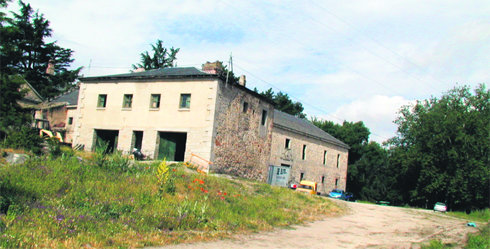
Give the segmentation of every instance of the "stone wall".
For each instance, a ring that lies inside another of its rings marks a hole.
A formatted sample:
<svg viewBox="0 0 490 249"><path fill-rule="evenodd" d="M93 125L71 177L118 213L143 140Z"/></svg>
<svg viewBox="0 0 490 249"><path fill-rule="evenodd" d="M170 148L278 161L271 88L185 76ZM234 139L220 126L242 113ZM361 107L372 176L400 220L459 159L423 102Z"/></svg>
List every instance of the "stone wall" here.
<svg viewBox="0 0 490 249"><path fill-rule="evenodd" d="M304 136L294 132L285 130L274 126L272 137L271 156L270 164L278 166L285 165L290 165L290 183L299 183L301 173L303 173L303 180L308 180L318 182L318 191L323 194L331 191L332 189L337 188L345 190L346 186L348 150L342 147L316 139ZM285 148L285 143L286 139L290 139L290 149ZM306 145L305 160L302 159L303 146ZM326 160L324 165L324 156L326 150L327 152ZM340 155L339 162L337 168L337 156ZM322 184L322 177L325 178ZM337 178L337 187L335 184Z"/></svg>
<svg viewBox="0 0 490 249"><path fill-rule="evenodd" d="M212 158L213 164L211 170L215 172L227 174L264 181L267 179L268 165L270 157L270 148L272 136L272 125L274 110L272 105L246 90L242 87L235 85L220 83L218 89L218 93L216 106L215 123L213 135L213 154ZM262 125L262 114L264 110L268 113L265 125ZM247 109L244 113L244 103L247 102Z"/></svg>

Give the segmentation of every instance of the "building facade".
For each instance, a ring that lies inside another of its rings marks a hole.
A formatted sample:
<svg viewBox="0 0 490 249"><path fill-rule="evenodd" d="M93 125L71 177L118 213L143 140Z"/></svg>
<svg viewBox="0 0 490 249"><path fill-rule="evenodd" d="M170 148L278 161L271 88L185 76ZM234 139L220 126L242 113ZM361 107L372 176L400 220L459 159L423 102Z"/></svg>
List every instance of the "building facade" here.
<svg viewBox="0 0 490 249"><path fill-rule="evenodd" d="M217 73L206 73L195 68L167 68L142 72L108 76L81 78L77 122L74 134L74 144L83 144L87 150L92 150L103 142L107 145L109 150L118 150L129 154L135 147L148 157L156 159L166 159L170 161L187 161L194 155L211 162L210 169L214 171L233 174L256 179L260 179L267 170L272 130L273 105L256 93L241 85L228 83ZM244 102L248 105L247 112L243 111Z"/></svg>
<svg viewBox="0 0 490 249"><path fill-rule="evenodd" d="M118 150L129 154L135 147L150 159L166 159L170 161L189 161L196 156L211 165L206 169L216 172L264 181L277 185L286 186L292 182L298 182L302 179L319 182L319 192L325 192L335 188L345 189L347 166L348 146L326 133L309 122L275 110L273 104L259 94L246 88L244 77L237 83L227 81L217 63L205 63L202 71L195 68L169 68L115 75L81 78L80 83L77 110L74 120L73 146L83 147L87 150L93 150L98 146L107 146L107 150Z"/></svg>
<svg viewBox="0 0 490 249"><path fill-rule="evenodd" d="M274 178L280 177L280 181L276 181L278 185L282 185L294 183L298 183L302 180L306 180L313 181L318 183L318 192L325 194L329 192L333 189L346 189L348 151L349 147L347 145L315 126L310 122L276 110L274 114L274 126L272 134L271 157L270 163L272 175L269 175L270 182Z"/></svg>

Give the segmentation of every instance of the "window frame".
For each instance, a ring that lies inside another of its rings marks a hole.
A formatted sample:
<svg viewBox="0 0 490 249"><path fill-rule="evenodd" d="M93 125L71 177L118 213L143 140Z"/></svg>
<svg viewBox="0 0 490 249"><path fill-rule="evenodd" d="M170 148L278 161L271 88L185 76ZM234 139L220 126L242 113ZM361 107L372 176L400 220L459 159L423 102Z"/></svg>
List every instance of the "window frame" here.
<svg viewBox="0 0 490 249"><path fill-rule="evenodd" d="M122 108L125 109L131 109L132 107L133 98L133 94L124 94L123 97L123 101Z"/></svg>
<svg viewBox="0 0 490 249"><path fill-rule="evenodd" d="M248 112L249 104L248 102L244 101L242 107L242 111L243 113L247 113Z"/></svg>
<svg viewBox="0 0 490 249"><path fill-rule="evenodd" d="M107 94L98 94L97 104L97 108L99 109L103 109L106 108L107 104ZM103 103L101 102L103 99Z"/></svg>
<svg viewBox="0 0 490 249"><path fill-rule="evenodd" d="M287 138L285 140L285 149L291 149L291 139Z"/></svg>
<svg viewBox="0 0 490 249"><path fill-rule="evenodd" d="M150 97L150 109L159 109L161 104L161 94L151 94ZM156 103L156 107L153 106L154 103ZM157 99L157 101L155 101L155 96Z"/></svg>
<svg viewBox="0 0 490 249"><path fill-rule="evenodd" d="M68 117L68 125L72 125L73 123L73 117Z"/></svg>
<svg viewBox="0 0 490 249"><path fill-rule="evenodd" d="M305 144L303 144L302 156L302 160L306 160L306 153L307 145Z"/></svg>
<svg viewBox="0 0 490 249"><path fill-rule="evenodd" d="M327 150L324 150L323 161L323 165L326 165L327 163Z"/></svg>
<svg viewBox="0 0 490 249"><path fill-rule="evenodd" d="M264 110L262 110L261 125L264 126L265 126L267 122L267 114L268 114L267 110L262 109Z"/></svg>
<svg viewBox="0 0 490 249"><path fill-rule="evenodd" d="M180 94L179 105L179 109L182 110L189 110L191 105L191 94L189 93L182 93ZM184 102L184 97L188 97L187 96L189 97L185 99L186 100L185 103ZM184 105L182 104L186 104Z"/></svg>

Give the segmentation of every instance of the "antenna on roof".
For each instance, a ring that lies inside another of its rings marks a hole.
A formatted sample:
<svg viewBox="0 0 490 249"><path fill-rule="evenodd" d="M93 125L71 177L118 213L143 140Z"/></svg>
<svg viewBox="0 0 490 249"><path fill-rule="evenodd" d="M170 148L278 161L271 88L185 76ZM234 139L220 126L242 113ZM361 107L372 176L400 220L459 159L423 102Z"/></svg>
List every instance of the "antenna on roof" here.
<svg viewBox="0 0 490 249"><path fill-rule="evenodd" d="M230 71L231 70L232 73L233 71L233 65L232 56L232 52L230 52L229 65L228 65L230 69L230 70L227 70L226 81L225 83L227 84L228 82Z"/></svg>

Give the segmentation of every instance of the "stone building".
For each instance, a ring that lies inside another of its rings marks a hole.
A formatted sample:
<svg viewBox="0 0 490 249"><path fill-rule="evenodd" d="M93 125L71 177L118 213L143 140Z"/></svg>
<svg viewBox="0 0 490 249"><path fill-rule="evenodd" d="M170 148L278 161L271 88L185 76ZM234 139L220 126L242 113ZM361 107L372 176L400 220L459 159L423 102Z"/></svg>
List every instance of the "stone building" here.
<svg viewBox="0 0 490 249"><path fill-rule="evenodd" d="M109 149L129 153L135 148L141 150L149 159L166 159L170 161L189 161L194 158L210 163L208 170L260 180L271 184L285 186L292 182L299 182L301 178L318 182L322 192L336 188L345 189L348 146L326 133L309 122L275 110L273 105L267 99L245 87L245 79L243 75L238 83L227 81L219 62L203 64L202 71L192 67L180 68L169 68L115 75L80 78L80 85L73 141L73 146L84 145L85 150L92 150L102 142L106 143Z"/></svg>
<svg viewBox="0 0 490 249"><path fill-rule="evenodd" d="M346 144L317 127L310 122L276 110L274 114L271 151L269 182L276 185L284 186L291 183L298 183L302 180L310 180L318 183L318 192L327 193L336 188L345 190L346 188L348 150L349 148Z"/></svg>
<svg viewBox="0 0 490 249"><path fill-rule="evenodd" d="M77 112L78 96L78 89L73 89L73 90L56 97L50 101L42 102L36 106L35 121L35 127L60 132L63 136L65 143L73 143L73 135L75 124L75 117Z"/></svg>
<svg viewBox="0 0 490 249"><path fill-rule="evenodd" d="M219 70L220 66L205 64L202 71L192 67L182 68L169 68L115 75L82 78L80 86L77 122L74 134L74 144L83 144L87 150L93 150L98 143L103 142L107 143L110 150L116 149L128 153L135 148L140 149L147 157L172 161L188 161L194 156L212 163L210 169L214 171L242 176L255 179L264 180L267 174L272 133L273 105L258 94L246 88L244 84L228 83Z"/></svg>

